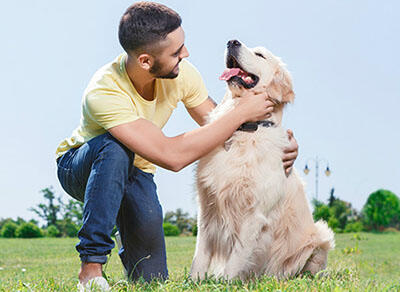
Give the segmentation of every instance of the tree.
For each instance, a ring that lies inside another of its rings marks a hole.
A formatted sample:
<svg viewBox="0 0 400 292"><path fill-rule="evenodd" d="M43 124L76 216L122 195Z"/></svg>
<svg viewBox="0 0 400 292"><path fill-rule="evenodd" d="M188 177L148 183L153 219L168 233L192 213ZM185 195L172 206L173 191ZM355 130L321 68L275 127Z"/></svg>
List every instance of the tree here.
<svg viewBox="0 0 400 292"><path fill-rule="evenodd" d="M67 203L66 204L61 202L63 218L64 220L66 219L79 226L80 225L82 224L83 212L83 203L79 201L75 200L69 199Z"/></svg>
<svg viewBox="0 0 400 292"><path fill-rule="evenodd" d="M314 206L313 216L315 220L319 220L322 219L328 222L330 215L330 208L322 202L315 199L312 202Z"/></svg>
<svg viewBox="0 0 400 292"><path fill-rule="evenodd" d="M333 206L333 204L337 199L338 198L334 197L334 193L335 189L333 187L330 192L330 196L328 202L328 206L331 207Z"/></svg>
<svg viewBox="0 0 400 292"><path fill-rule="evenodd" d="M388 190L380 189L370 194L363 208L362 213L364 217L364 223L368 229L378 231L383 231L384 228L390 227L394 227L399 228L400 220L400 203L399 199L395 194Z"/></svg>
<svg viewBox="0 0 400 292"><path fill-rule="evenodd" d="M76 237L82 223L83 213L83 203L76 200L69 199L66 204L60 200L62 211L61 210L62 219L57 221L59 226L57 226L60 230L62 236L72 237Z"/></svg>
<svg viewBox="0 0 400 292"><path fill-rule="evenodd" d="M333 196L334 190L332 188L330 195L327 205L322 202L317 200L313 200L314 209L313 214L314 219L317 220L323 219L327 222L329 227L330 227L336 232L341 232L345 230L347 232L351 232L356 229L360 229L360 224L353 226L353 225L346 229L347 224L352 223L359 222L360 217L357 211L352 207L351 203L345 201ZM362 223L361 228L362 230Z"/></svg>
<svg viewBox="0 0 400 292"><path fill-rule="evenodd" d="M189 213L187 212L183 212L182 208L178 208L175 212L171 211L166 212L164 218L164 222L167 223L167 222L178 227L181 233L182 232L191 232L196 220L192 218L189 217Z"/></svg>
<svg viewBox="0 0 400 292"><path fill-rule="evenodd" d="M29 210L34 212L41 218L47 222L47 227L51 226L52 225L57 226L57 216L60 211L61 207L60 205L55 204L55 198L56 200L52 187L47 188L43 189L40 192L42 193L44 197L48 202L46 203L41 203L36 206L39 208L30 208ZM59 203L60 202L60 198L58 198Z"/></svg>

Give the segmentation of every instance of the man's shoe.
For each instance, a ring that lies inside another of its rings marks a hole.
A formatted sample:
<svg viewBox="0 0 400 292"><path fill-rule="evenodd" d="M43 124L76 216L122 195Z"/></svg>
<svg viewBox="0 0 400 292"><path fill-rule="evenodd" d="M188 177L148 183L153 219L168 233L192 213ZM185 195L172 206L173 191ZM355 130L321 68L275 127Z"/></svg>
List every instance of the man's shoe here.
<svg viewBox="0 0 400 292"><path fill-rule="evenodd" d="M78 291L79 292L101 291L110 291L110 287L107 281L104 277L96 277L92 279L91 279L84 285L81 283L79 283L77 287Z"/></svg>

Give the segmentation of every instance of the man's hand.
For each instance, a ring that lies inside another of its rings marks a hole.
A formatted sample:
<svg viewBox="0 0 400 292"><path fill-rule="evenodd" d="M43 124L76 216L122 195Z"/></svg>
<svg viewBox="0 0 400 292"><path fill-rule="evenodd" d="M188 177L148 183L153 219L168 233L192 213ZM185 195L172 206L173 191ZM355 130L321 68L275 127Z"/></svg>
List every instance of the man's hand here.
<svg viewBox="0 0 400 292"><path fill-rule="evenodd" d="M286 175L289 176L290 173L292 169L294 163L298 155L298 145L296 139L295 139L292 131L291 130L287 130L289 141L290 143L288 147L284 149L284 153L282 159Z"/></svg>

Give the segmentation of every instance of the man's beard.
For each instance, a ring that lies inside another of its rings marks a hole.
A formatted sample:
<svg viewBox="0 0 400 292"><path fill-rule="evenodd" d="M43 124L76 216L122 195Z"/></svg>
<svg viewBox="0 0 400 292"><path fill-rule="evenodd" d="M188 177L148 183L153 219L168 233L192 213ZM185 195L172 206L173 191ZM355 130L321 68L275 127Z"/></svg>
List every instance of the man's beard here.
<svg viewBox="0 0 400 292"><path fill-rule="evenodd" d="M168 73L164 73L162 72L162 68L160 62L156 59L155 58L154 65L150 68L149 72L155 76L155 78L168 79L173 79L177 77L178 75L178 73L174 73L173 70L174 70L176 66L169 72ZM179 64L180 60L178 63Z"/></svg>

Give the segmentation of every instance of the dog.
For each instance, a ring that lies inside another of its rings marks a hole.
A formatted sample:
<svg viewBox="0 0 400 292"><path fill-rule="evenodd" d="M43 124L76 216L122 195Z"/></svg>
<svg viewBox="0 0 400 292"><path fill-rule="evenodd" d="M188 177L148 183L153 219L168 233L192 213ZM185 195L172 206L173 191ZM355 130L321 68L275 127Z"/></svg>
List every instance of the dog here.
<svg viewBox="0 0 400 292"><path fill-rule="evenodd" d="M314 222L306 196L304 184L295 169L287 176L284 172L282 158L283 150L289 143L287 134L281 125L283 109L287 103L292 103L294 99L291 76L282 61L265 48L261 47L250 49L236 39L228 42L225 55L227 68L219 79L227 81L228 89L222 101L208 116L208 122L215 120L235 106L237 99L246 90L266 90L268 95L276 104L275 109L268 120L243 124L226 142L199 160L196 173L199 209L198 214L198 230L196 248L191 269L191 278L196 279L203 279L208 276L230 280L235 278L246 279L263 275L274 276L280 279L294 277L307 271L314 274L326 268L328 251L334 248L334 234L324 221Z"/></svg>

